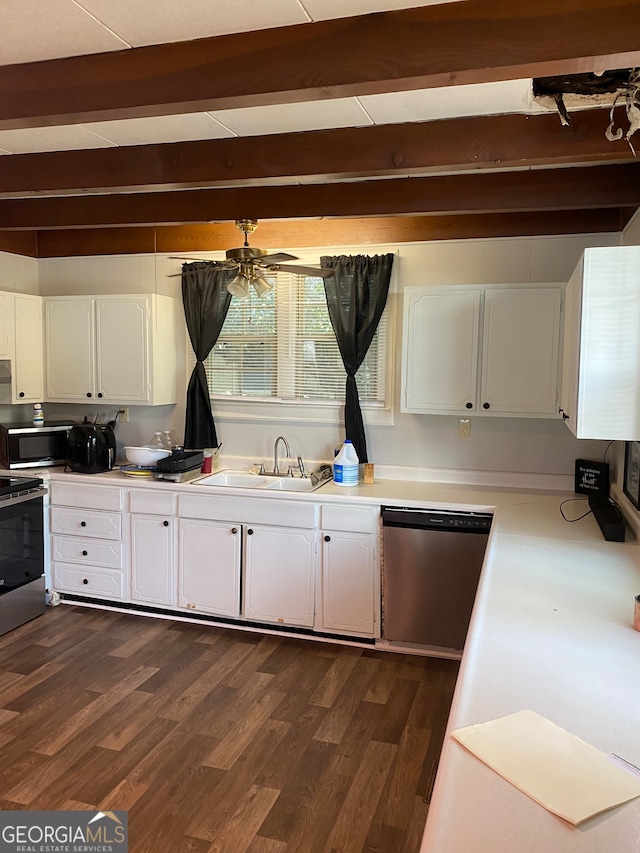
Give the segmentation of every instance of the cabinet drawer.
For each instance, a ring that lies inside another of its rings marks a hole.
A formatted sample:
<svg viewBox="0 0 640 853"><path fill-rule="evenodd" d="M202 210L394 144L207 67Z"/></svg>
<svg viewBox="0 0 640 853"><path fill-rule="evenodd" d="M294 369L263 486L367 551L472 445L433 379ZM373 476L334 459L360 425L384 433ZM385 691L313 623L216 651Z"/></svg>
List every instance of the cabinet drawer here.
<svg viewBox="0 0 640 853"><path fill-rule="evenodd" d="M54 563L53 568L54 588L58 591L65 591L85 594L89 596L98 596L113 599L123 599L123 582L122 573L115 571L88 569L70 565Z"/></svg>
<svg viewBox="0 0 640 853"><path fill-rule="evenodd" d="M110 542L97 539L85 539L81 537L72 537L54 536L52 558L55 562L60 561L76 563L87 565L101 566L114 569L121 569L123 565L121 542Z"/></svg>
<svg viewBox="0 0 640 853"><path fill-rule="evenodd" d="M89 510L75 509L53 506L51 513L51 525L52 533L71 534L115 540L121 540L121 517L120 513L100 512Z"/></svg>
<svg viewBox="0 0 640 853"><path fill-rule="evenodd" d="M377 518L379 514L379 507L350 506L345 504L321 505L321 529L341 531L347 531L363 533L372 533L376 530Z"/></svg>
<svg viewBox="0 0 640 853"><path fill-rule="evenodd" d="M122 509L122 493L121 489L105 486L52 482L50 488L52 505L61 505L73 507L84 507L92 509L118 511Z"/></svg>
<svg viewBox="0 0 640 853"><path fill-rule="evenodd" d="M140 490L131 490L129 494L129 508L130 512L161 515L168 516L173 516L175 508L175 494L150 490L146 491Z"/></svg>

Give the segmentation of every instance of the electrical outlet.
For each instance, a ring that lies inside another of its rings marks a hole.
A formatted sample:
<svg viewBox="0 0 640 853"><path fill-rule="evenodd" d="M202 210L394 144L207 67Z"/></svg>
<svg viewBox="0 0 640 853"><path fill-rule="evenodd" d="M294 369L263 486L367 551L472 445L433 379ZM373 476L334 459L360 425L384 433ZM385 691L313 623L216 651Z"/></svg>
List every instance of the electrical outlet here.
<svg viewBox="0 0 640 853"><path fill-rule="evenodd" d="M127 407L122 407L120 410L121 414L119 419L120 423L127 423L129 420L129 412Z"/></svg>
<svg viewBox="0 0 640 853"><path fill-rule="evenodd" d="M459 418L458 437L462 438L466 438L470 437L471 427L470 419Z"/></svg>

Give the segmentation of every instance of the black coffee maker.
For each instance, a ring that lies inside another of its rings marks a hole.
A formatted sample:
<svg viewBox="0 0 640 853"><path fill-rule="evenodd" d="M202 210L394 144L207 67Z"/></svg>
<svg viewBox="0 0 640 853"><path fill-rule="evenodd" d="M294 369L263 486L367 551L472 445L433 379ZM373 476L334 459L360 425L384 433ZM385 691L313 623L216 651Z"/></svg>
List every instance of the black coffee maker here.
<svg viewBox="0 0 640 853"><path fill-rule="evenodd" d="M112 469L115 461L116 453L116 445L115 430L117 426L118 415L115 420L105 423L90 422L86 417L82 423L73 425L69 432L67 456L68 467L74 472L87 474L102 473Z"/></svg>

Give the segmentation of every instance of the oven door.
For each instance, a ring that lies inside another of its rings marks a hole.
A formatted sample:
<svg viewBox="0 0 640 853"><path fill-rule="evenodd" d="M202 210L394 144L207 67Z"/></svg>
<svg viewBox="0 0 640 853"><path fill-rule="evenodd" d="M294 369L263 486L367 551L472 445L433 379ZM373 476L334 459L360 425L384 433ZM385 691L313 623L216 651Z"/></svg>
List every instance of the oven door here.
<svg viewBox="0 0 640 853"><path fill-rule="evenodd" d="M47 491L43 489L33 493L19 494L0 501L0 635L44 613L45 607L44 556L44 523L43 496Z"/></svg>

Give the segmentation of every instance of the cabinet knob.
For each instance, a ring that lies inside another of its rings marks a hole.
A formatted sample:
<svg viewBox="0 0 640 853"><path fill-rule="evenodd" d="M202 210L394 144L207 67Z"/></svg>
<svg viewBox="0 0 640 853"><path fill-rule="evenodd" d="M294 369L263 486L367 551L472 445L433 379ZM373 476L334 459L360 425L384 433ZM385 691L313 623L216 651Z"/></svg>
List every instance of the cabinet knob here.
<svg viewBox="0 0 640 853"><path fill-rule="evenodd" d="M168 527L169 525L169 521L164 519L163 524L164 527Z"/></svg>
<svg viewBox="0 0 640 853"><path fill-rule="evenodd" d="M488 410L490 408L490 404L488 402L484 402L486 403L483 403L483 409Z"/></svg>
<svg viewBox="0 0 640 853"><path fill-rule="evenodd" d="M84 578L82 582L84 585L88 585L89 582L88 579Z"/></svg>
<svg viewBox="0 0 640 853"><path fill-rule="evenodd" d="M82 553L83 556L87 556L88 554L89 553L85 550L83 550Z"/></svg>
<svg viewBox="0 0 640 853"><path fill-rule="evenodd" d="M473 404L471 402L467 402L466 404L466 408L469 409L473 408Z"/></svg>
<svg viewBox="0 0 640 853"><path fill-rule="evenodd" d="M98 392L97 396L98 398L102 398L103 397L103 393L102 392Z"/></svg>
<svg viewBox="0 0 640 853"><path fill-rule="evenodd" d="M86 398L90 398L92 397L92 393L91 392L87 392L86 396L88 397Z"/></svg>
<svg viewBox="0 0 640 853"><path fill-rule="evenodd" d="M18 396L21 398L23 398L25 395L25 393L23 392L19 392Z"/></svg>
<svg viewBox="0 0 640 853"><path fill-rule="evenodd" d="M81 527L86 527L86 521L81 521L80 524Z"/></svg>
<svg viewBox="0 0 640 853"><path fill-rule="evenodd" d="M235 535L237 533L237 529L238 528L234 527L232 528L231 529L231 533Z"/></svg>
<svg viewBox="0 0 640 853"><path fill-rule="evenodd" d="M329 535L325 535L324 537L324 541L326 542L330 542L331 541L331 537Z"/></svg>
<svg viewBox="0 0 640 853"><path fill-rule="evenodd" d="M249 528L247 531L247 535L253 535L254 532L253 529Z"/></svg>

